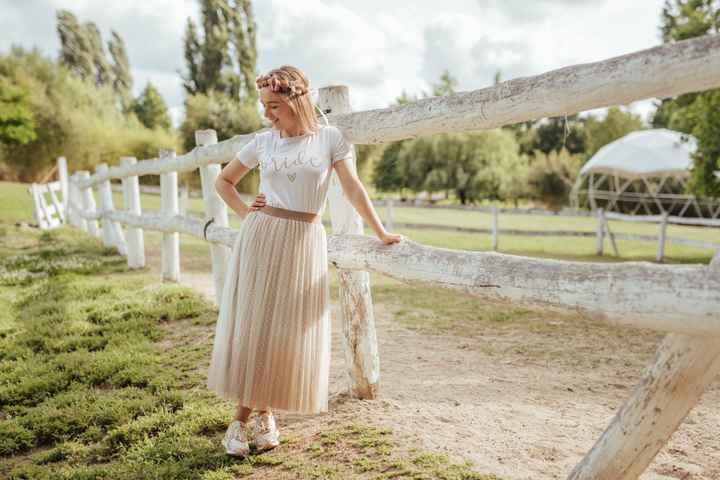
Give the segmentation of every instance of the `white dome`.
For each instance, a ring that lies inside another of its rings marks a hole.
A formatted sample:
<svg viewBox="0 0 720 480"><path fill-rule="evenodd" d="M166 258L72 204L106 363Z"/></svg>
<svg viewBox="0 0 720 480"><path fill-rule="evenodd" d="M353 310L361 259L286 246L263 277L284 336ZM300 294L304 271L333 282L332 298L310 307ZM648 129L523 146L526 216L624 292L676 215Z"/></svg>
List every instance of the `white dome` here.
<svg viewBox="0 0 720 480"><path fill-rule="evenodd" d="M667 175L680 176L687 176L692 165L692 160L691 156L697 148L697 141L693 136L666 129L653 129L633 132L621 138L602 147L582 168L580 172L581 176L591 173L605 173L616 174L623 177L647 177Z"/></svg>

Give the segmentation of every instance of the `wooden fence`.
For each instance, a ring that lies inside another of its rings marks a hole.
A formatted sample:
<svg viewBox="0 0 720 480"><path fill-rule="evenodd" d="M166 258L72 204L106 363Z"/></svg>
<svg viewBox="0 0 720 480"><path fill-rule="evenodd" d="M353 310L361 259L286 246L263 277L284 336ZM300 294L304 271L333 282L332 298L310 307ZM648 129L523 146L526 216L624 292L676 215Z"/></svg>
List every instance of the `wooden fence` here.
<svg viewBox="0 0 720 480"><path fill-rule="evenodd" d="M352 395L368 398L376 396L380 373L368 271L372 270L406 282L423 283L508 302L561 306L595 312L610 323L664 331L668 333L639 383L595 445L569 475L569 479L637 479L720 371L720 253L707 265L663 265L644 262L604 264L537 259L487 252L468 252L428 247L409 240L388 246L363 234L361 218L343 196L337 177L332 179L329 197L333 234L328 237L329 261L339 269L340 297L347 374ZM347 87L324 87L320 92L319 105L352 143L378 143L437 133L483 129L544 117L553 117L653 97L668 97L720 86L720 36L712 35L666 45L599 62L568 67L537 76L511 80L489 88L418 101L408 105L361 112L350 112ZM176 281L179 277L178 232L202 238L204 221L178 214L177 173L200 168L206 217L216 218L207 231L217 292L221 293L228 253L238 232L227 227L227 209L212 187L221 167L254 135L241 135L219 143L211 130L196 132L197 147L182 157L163 149L157 158L137 162L134 158L123 158L117 166L99 165L95 172L74 172L70 182L70 220L127 255L130 268L144 265L142 235L144 229L163 231L162 279ZM141 213L138 175L161 174L161 212ZM124 190L123 210L114 208L109 180L122 179ZM95 205L93 189L97 190L101 205Z"/></svg>

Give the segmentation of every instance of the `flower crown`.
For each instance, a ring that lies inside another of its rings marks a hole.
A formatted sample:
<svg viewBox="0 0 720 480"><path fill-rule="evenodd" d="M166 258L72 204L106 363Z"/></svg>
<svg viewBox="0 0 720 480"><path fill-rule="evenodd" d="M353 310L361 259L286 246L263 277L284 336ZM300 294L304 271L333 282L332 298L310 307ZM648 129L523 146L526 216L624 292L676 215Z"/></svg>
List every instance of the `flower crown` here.
<svg viewBox="0 0 720 480"><path fill-rule="evenodd" d="M279 78L271 73L267 75L261 75L256 78L256 85L258 89L269 87L274 92L286 95L290 98L294 98L303 95L307 94L309 90L298 81Z"/></svg>

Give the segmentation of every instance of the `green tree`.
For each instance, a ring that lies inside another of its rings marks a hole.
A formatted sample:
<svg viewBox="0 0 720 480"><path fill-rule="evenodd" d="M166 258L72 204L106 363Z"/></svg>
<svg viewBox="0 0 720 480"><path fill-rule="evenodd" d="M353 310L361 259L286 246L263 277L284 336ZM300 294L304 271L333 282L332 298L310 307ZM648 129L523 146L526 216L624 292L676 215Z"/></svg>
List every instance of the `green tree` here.
<svg viewBox="0 0 720 480"><path fill-rule="evenodd" d="M184 53L187 72L183 75L184 87L188 95L205 94L214 91L226 94L231 100L254 104L258 100L255 86L256 58L256 26L253 15L250 0L200 0L201 12L202 37L194 22L188 18L184 40Z"/></svg>
<svg viewBox="0 0 720 480"><path fill-rule="evenodd" d="M133 81L130 71L129 61L126 52L124 41L117 32L111 30L111 38L108 42L108 49L113 60L112 65L113 87L124 111L130 107L132 97L131 93Z"/></svg>
<svg viewBox="0 0 720 480"><path fill-rule="evenodd" d="M104 48L100 31L92 21L80 24L74 14L67 10L59 10L56 15L57 21L57 29L61 44L59 60L62 65L68 68L82 79L87 79L91 81L97 86L111 86L115 94L118 108L124 112L130 106L132 81L129 64L123 40L117 32L112 31L110 40L107 45L111 60L108 60L107 54Z"/></svg>
<svg viewBox="0 0 720 480"><path fill-rule="evenodd" d="M28 96L27 92L14 85L6 78L0 76L0 144L25 144L37 138L33 116L28 101Z"/></svg>
<svg viewBox="0 0 720 480"><path fill-rule="evenodd" d="M528 185L532 197L543 202L546 207L557 212L568 202L570 192L580 169L581 163L580 156L570 154L565 148L560 151L552 151L547 154L536 151L528 173Z"/></svg>
<svg viewBox="0 0 720 480"><path fill-rule="evenodd" d="M559 117L549 118L543 121L536 123L530 133L528 138L525 143L521 143L524 149L523 153L530 153L538 150L546 154L555 151L559 151L564 148L571 154L583 153L586 148L586 134L582 123L577 114L564 117Z"/></svg>
<svg viewBox="0 0 720 480"><path fill-rule="evenodd" d="M626 135L631 132L639 130L643 128L643 124L641 118L637 115L630 112L626 112L617 107L610 107L604 119L599 120L594 117L590 117L585 121L586 141L587 144L584 158L588 159L593 155L601 148L607 144Z"/></svg>
<svg viewBox="0 0 720 480"><path fill-rule="evenodd" d="M720 149L717 144L717 138L712 136L720 130L720 118L717 114L718 102L718 89L691 93L668 99L664 99L658 105L652 121L654 127L665 127L695 135L698 139L698 150L694 156L694 164L689 185L690 191L696 195L716 197L720 196L720 181L713 175L720 161ZM664 43L671 43L708 34L718 34L720 30L720 3L716 0L666 0L662 11L660 30Z"/></svg>
<svg viewBox="0 0 720 480"><path fill-rule="evenodd" d="M83 80L74 73L36 50L30 52L15 46L8 54L0 55L0 75L21 90L27 92L27 104L34 121L37 138L26 143L5 144L0 152L0 161L8 167L14 180L34 181L55 163L57 156L66 156L70 170L93 169L97 163L104 162L115 164L120 156L134 156L139 159L156 157L159 148L178 148L178 139L173 132L146 129L134 115L127 116L118 110L114 92L110 86L96 86L91 79Z"/></svg>
<svg viewBox="0 0 720 480"><path fill-rule="evenodd" d="M149 129L164 129L166 130L171 128L171 123L167 107L161 95L152 83L148 82L146 86L137 99L133 101L131 108L142 124Z"/></svg>
<svg viewBox="0 0 720 480"><path fill-rule="evenodd" d="M250 133L260 129L262 125L255 106L247 103L232 103L225 94L213 90L206 94L197 94L188 96L185 102L186 115L180 129L184 147L188 151L195 147L195 130L212 129L216 130L219 140L228 139L235 135ZM253 192L257 183L257 169L254 169L251 173L242 179L237 187L242 191Z"/></svg>

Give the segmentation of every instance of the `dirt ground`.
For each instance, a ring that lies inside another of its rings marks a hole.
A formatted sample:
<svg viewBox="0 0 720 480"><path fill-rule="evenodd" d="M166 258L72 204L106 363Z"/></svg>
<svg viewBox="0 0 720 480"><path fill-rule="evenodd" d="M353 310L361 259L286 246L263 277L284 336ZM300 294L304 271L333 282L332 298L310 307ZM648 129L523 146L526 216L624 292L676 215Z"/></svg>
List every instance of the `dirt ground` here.
<svg viewBox="0 0 720 480"><path fill-rule="evenodd" d="M337 304L333 306L333 332L330 412L312 418L278 414L279 427L288 435L316 429L319 424L340 422L348 418L359 418L368 423L392 428L399 436L427 450L445 453L452 459L472 459L478 472L494 474L505 479L528 480L565 478L600 435L639 379L641 371L634 362L627 362L627 368L618 368L618 362L578 368L527 361L522 352L501 356L487 354L487 345L509 341L507 337L466 337L422 333L399 325L387 307L379 303L374 306L381 370L379 398L370 401L350 399L341 393L346 389L345 369ZM720 381L715 381L641 478L645 480L672 479L719 480L720 474ZM182 282L213 298L212 278L208 275L185 273ZM519 345L535 340L518 332L511 340Z"/></svg>

